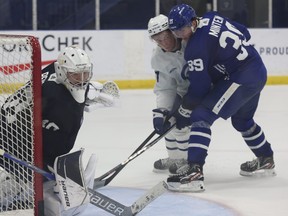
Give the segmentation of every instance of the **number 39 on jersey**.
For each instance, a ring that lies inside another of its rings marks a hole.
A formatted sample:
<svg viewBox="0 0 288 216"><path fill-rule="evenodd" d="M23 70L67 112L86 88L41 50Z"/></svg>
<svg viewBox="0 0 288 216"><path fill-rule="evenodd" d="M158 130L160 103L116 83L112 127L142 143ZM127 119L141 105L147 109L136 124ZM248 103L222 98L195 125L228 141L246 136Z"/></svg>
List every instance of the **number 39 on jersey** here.
<svg viewBox="0 0 288 216"><path fill-rule="evenodd" d="M190 60L186 63L188 63L189 71L202 71L204 70L204 66L203 61L201 58L197 58L199 59Z"/></svg>

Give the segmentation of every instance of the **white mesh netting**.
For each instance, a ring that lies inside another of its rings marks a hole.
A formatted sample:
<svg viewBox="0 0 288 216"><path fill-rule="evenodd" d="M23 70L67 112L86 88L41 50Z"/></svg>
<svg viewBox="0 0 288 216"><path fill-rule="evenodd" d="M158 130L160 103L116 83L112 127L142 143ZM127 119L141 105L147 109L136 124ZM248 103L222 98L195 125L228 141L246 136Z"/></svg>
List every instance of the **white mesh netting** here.
<svg viewBox="0 0 288 216"><path fill-rule="evenodd" d="M32 77L33 62L32 59L32 46L28 37L14 36L6 36L0 35L0 103L1 107L0 118L0 148L6 152L32 164L34 163L33 114L33 99L32 82L28 82ZM33 209L34 207L34 192L33 188L34 180L32 171L0 155L0 215L34 215ZM18 209L32 209L23 211L14 211Z"/></svg>

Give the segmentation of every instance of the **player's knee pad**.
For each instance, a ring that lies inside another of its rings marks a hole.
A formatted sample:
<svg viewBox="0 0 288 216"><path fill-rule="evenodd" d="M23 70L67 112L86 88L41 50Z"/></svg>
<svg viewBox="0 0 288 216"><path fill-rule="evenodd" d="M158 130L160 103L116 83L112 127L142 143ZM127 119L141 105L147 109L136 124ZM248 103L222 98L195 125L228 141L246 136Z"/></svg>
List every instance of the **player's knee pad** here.
<svg viewBox="0 0 288 216"><path fill-rule="evenodd" d="M196 122L207 122L211 126L218 117L217 115L210 110L204 107L198 107L200 108L196 108L191 114L191 117L190 117L192 124Z"/></svg>
<svg viewBox="0 0 288 216"><path fill-rule="evenodd" d="M231 117L231 121L232 125L237 131L242 132L248 131L251 127L252 128L255 123L253 119L249 119L249 120L239 118Z"/></svg>

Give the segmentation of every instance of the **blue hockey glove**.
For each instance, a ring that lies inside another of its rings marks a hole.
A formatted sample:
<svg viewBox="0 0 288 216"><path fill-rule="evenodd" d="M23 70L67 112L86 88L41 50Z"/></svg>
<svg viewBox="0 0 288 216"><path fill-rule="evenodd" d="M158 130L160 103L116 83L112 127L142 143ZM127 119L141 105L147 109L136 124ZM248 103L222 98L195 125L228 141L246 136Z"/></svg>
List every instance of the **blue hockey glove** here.
<svg viewBox="0 0 288 216"><path fill-rule="evenodd" d="M166 109L160 108L156 109L153 109L153 125L155 130L157 134L161 134L171 126L170 122L168 121L166 121L167 116L169 113L170 112Z"/></svg>
<svg viewBox="0 0 288 216"><path fill-rule="evenodd" d="M174 117L175 115L176 121L176 128L180 130L181 129L185 127L190 125L191 124L190 121L190 116L192 112L191 110L183 108L182 105L181 105L178 110L175 114Z"/></svg>

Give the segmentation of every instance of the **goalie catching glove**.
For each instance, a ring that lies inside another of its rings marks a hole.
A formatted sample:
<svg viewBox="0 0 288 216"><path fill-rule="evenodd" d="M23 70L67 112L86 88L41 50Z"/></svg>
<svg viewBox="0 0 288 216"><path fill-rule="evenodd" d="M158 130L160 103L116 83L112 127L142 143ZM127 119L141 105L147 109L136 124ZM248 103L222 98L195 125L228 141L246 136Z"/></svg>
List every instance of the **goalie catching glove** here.
<svg viewBox="0 0 288 216"><path fill-rule="evenodd" d="M87 112L91 112L99 108L108 107L115 107L119 106L119 97L120 99L119 89L116 83L112 81L108 81L103 84L100 83L100 82L92 81L89 84L89 89L86 102L85 105L85 111Z"/></svg>

